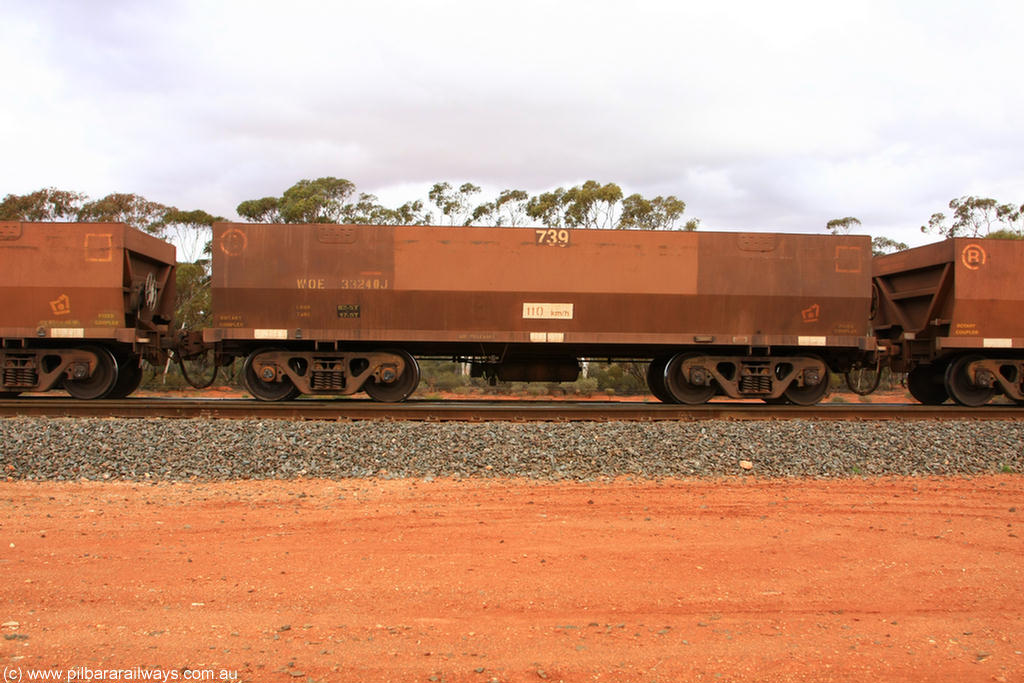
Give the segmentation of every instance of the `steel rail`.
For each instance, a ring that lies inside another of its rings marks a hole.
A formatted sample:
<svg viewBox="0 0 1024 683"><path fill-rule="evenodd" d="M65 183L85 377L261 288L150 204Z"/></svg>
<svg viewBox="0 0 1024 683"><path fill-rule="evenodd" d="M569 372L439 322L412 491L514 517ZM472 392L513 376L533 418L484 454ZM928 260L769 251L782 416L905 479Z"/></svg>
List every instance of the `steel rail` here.
<svg viewBox="0 0 1024 683"><path fill-rule="evenodd" d="M235 399L179 399L175 398L80 401L63 397L32 397L0 400L0 417L34 416L61 417L184 418L233 419L446 421L478 422L491 421L541 422L603 421L791 420L798 419L839 420L939 420L962 419L991 420L1024 420L1024 408L1010 405L990 405L972 409L955 405L929 406L913 404L825 404L808 407L735 402L714 402L698 406L672 405L653 402L622 402L413 400L396 405L357 399L316 400L308 399L274 403Z"/></svg>

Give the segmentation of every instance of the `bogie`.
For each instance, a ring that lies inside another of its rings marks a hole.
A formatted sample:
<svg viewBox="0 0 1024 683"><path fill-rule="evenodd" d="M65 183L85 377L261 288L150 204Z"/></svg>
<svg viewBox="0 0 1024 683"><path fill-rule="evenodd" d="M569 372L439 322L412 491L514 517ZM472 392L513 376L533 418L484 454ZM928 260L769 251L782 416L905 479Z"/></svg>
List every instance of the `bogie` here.
<svg viewBox="0 0 1024 683"><path fill-rule="evenodd" d="M402 401L409 397L419 384L420 374L418 363L412 355L402 349L389 349L367 352L341 352L291 351L277 347L255 349L247 356L243 369L243 378L247 388L254 397L266 401L291 400L303 394L322 395L351 395L363 390L374 400L389 402Z"/></svg>
<svg viewBox="0 0 1024 683"><path fill-rule="evenodd" d="M816 356L728 356L708 355L698 352L680 352L666 361L660 358L653 360L648 371L648 385L655 396L666 402L693 404L705 403L718 393L736 399L759 398L770 404L793 403L801 405L813 405L826 396L829 388L829 369L825 361Z"/></svg>

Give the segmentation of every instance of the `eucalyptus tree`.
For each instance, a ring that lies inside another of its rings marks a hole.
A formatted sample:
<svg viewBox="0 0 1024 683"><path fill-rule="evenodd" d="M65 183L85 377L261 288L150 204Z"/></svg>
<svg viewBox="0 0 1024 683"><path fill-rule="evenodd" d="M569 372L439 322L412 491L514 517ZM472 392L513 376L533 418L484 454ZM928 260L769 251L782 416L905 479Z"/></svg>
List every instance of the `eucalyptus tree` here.
<svg viewBox="0 0 1024 683"><path fill-rule="evenodd" d="M178 246L179 252L179 262L198 262L202 256L210 253L210 246L212 238L212 226L214 222L225 221L223 217L213 215L203 210L184 211L171 206L165 213L162 222L161 232Z"/></svg>
<svg viewBox="0 0 1024 683"><path fill-rule="evenodd" d="M471 207L470 197L481 192L481 188L473 183L466 182L456 189L449 182L438 182L433 185L428 193L428 197L432 204L436 206L445 218L447 225L469 225L473 222L475 213Z"/></svg>
<svg viewBox="0 0 1024 683"><path fill-rule="evenodd" d="M992 198L966 196L950 200L949 207L952 211L950 218L940 212L932 214L927 225L921 226L921 231L927 233L936 233L947 238L964 236L974 238L990 236L1016 237L1024 234L1024 204L1000 203Z"/></svg>
<svg viewBox="0 0 1024 683"><path fill-rule="evenodd" d="M637 192L623 199L621 216L617 228L632 228L652 230L659 229L674 229L678 220L683 216L686 207L685 202L672 195L665 197L660 195L648 200ZM698 221L694 219L687 223L684 229L694 231L697 227Z"/></svg>
<svg viewBox="0 0 1024 683"><path fill-rule="evenodd" d="M566 227L565 208L564 198L566 194L565 189L560 187L553 190L533 196L526 202L525 209L526 215L543 225L550 228L559 228Z"/></svg>
<svg viewBox="0 0 1024 683"><path fill-rule="evenodd" d="M871 247L872 245L872 254L875 256L903 251L909 248L907 244L884 236L872 237Z"/></svg>
<svg viewBox="0 0 1024 683"><path fill-rule="evenodd" d="M862 224L858 218L850 216L829 220L826 224L826 230L833 235L842 235L849 234L854 227L860 227Z"/></svg>
<svg viewBox="0 0 1024 683"><path fill-rule="evenodd" d="M565 221L566 227L579 228L609 229L618 227L616 208L624 196L620 187L613 182L602 185L598 181L589 180L568 190L563 197Z"/></svg>
<svg viewBox="0 0 1024 683"><path fill-rule="evenodd" d="M51 187L42 189L23 195L7 194L0 204L0 220L13 220L43 222L52 221L66 221L77 220L79 210L87 198L85 194Z"/></svg>

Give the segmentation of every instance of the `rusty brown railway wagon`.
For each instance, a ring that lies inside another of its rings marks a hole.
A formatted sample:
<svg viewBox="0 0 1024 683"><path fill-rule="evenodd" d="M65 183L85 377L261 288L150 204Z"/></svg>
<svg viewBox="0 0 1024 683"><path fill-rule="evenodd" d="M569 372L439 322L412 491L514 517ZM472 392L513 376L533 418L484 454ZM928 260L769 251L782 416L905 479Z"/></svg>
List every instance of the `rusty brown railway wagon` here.
<svg viewBox="0 0 1024 683"><path fill-rule="evenodd" d="M876 257L873 262L873 280L878 300L874 325L879 344L885 346L894 370L908 372L907 385L912 395L924 404L940 404L949 398L968 406L982 405L1001 392L1018 403L1024 403L1024 290L1021 286L1021 276L1024 271L1024 242L1013 240L955 238L889 255Z"/></svg>
<svg viewBox="0 0 1024 683"><path fill-rule="evenodd" d="M26 392L63 388L76 398L124 397L136 389L142 377L140 358L158 362L165 357L161 348L175 307L175 247L121 223L56 223L0 222L0 395L11 396Z"/></svg>
<svg viewBox="0 0 1024 683"><path fill-rule="evenodd" d="M244 377L251 394L266 401L306 394L350 394L362 390L380 401L404 400L420 381L417 357L449 357L471 364L473 374L515 381L570 381L578 376L581 358L651 360L648 382L655 395L667 402L702 403L716 394L812 404L827 393L829 369L840 371L874 353L869 327L871 255L869 237L738 233L655 232L511 228L331 225L221 224L213 226L213 324L204 333L204 342L217 348L222 362L245 356Z"/></svg>

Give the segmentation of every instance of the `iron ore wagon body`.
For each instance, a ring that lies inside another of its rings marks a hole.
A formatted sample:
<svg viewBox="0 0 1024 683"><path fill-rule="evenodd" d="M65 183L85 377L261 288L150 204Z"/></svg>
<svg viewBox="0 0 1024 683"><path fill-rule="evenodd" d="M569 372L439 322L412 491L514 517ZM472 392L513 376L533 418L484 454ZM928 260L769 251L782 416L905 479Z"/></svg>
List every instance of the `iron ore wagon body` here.
<svg viewBox="0 0 1024 683"><path fill-rule="evenodd" d="M24 392L64 387L73 397L85 399L124 396L136 389L141 378L140 358L159 362L175 303L175 247L154 237L118 223L56 223L0 222L0 395L11 396Z"/></svg>
<svg viewBox="0 0 1024 683"><path fill-rule="evenodd" d="M908 372L907 385L912 395L924 404L939 404L950 398L963 405L976 406L986 403L999 392L1019 403L1024 403L1024 289L1021 285L1021 275L1024 271L1024 242L1015 240L956 238L873 259L873 279L878 301L873 325L880 345L885 345L893 370Z"/></svg>
<svg viewBox="0 0 1024 683"><path fill-rule="evenodd" d="M304 394L350 394L363 390L377 400L404 400L420 381L416 357L449 357L471 364L472 374L514 381L570 381L577 378L582 358L651 360L648 382L655 395L668 402L703 403L715 394L814 404L828 391L828 368L841 371L874 352L869 328L871 251L868 237L745 233L656 232L506 228L328 225L219 224L213 226L213 323L202 335L205 343L218 349L222 362L245 356L244 379L254 397L274 401Z"/></svg>

